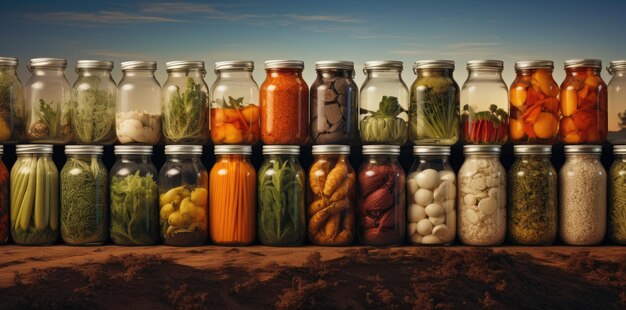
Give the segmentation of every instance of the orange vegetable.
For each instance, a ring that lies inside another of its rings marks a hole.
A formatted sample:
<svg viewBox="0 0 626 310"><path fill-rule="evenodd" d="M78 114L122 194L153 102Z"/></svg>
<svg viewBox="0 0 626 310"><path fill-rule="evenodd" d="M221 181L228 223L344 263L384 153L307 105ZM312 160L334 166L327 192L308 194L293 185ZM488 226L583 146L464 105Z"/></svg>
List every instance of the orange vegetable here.
<svg viewBox="0 0 626 310"><path fill-rule="evenodd" d="M576 132L570 132L561 138L564 143L573 144L577 144L581 142L582 140L581 136Z"/></svg>
<svg viewBox="0 0 626 310"><path fill-rule="evenodd" d="M224 133L225 137L223 141L224 143L229 144L240 144L243 140L243 136L241 131L232 124L228 123L225 123L223 127L224 127Z"/></svg>
<svg viewBox="0 0 626 310"><path fill-rule="evenodd" d="M559 109L559 100L555 97L547 97L547 98L543 100L543 106L545 111L550 112L554 117L554 115L558 115Z"/></svg>
<svg viewBox="0 0 626 310"><path fill-rule="evenodd" d="M241 113L247 123L250 124L258 122L259 118L259 107L255 105L249 105L241 109Z"/></svg>
<svg viewBox="0 0 626 310"><path fill-rule="evenodd" d="M584 83L585 85L590 88L596 88L600 83L599 79L597 76L593 75L589 75L585 78Z"/></svg>
<svg viewBox="0 0 626 310"><path fill-rule="evenodd" d="M591 129L595 129L597 124L595 116L596 114L597 113L584 110L580 110L575 113L571 117L574 122L575 123L577 128L582 131L586 131Z"/></svg>
<svg viewBox="0 0 626 310"><path fill-rule="evenodd" d="M212 139L214 143L219 143L223 141L225 137L225 133L224 126L218 125L213 128L212 127L211 133Z"/></svg>
<svg viewBox="0 0 626 310"><path fill-rule="evenodd" d="M519 140L523 138L525 134L524 131L524 122L521 120L514 119L510 119L509 128L509 134L512 140Z"/></svg>
<svg viewBox="0 0 626 310"><path fill-rule="evenodd" d="M560 124L560 136L564 136L571 132L577 132L578 128L572 118L568 117L565 117L561 119Z"/></svg>
<svg viewBox="0 0 626 310"><path fill-rule="evenodd" d="M538 116L536 121L533 125L533 129L538 138L544 139L548 139L554 137L558 132L558 122L551 113L541 112Z"/></svg>
<svg viewBox="0 0 626 310"><path fill-rule="evenodd" d="M223 108L212 108L211 111L211 120L212 124L217 125L224 123L227 119L226 114Z"/></svg>
<svg viewBox="0 0 626 310"><path fill-rule="evenodd" d="M578 104L578 96L575 86L570 85L561 91L561 114L566 117L570 116L576 112Z"/></svg>
<svg viewBox="0 0 626 310"><path fill-rule="evenodd" d="M533 124L536 120L538 116L541 111L541 104L534 104L529 108L522 114L522 118L523 118L525 123Z"/></svg>
<svg viewBox="0 0 626 310"><path fill-rule="evenodd" d="M531 124L525 123L524 126L524 131L526 135L528 135L529 138L533 139L537 138L537 136L535 132L534 133L533 125Z"/></svg>
<svg viewBox="0 0 626 310"><path fill-rule="evenodd" d="M510 98L511 104L512 104L517 107L519 107L525 104L527 96L526 87L522 84L521 83L511 89Z"/></svg>
<svg viewBox="0 0 626 310"><path fill-rule="evenodd" d="M549 96L552 94L552 82L553 80L550 72L545 70L536 70L532 75L533 81L532 79L533 86L537 85L537 89L538 87L544 95Z"/></svg>
<svg viewBox="0 0 626 310"><path fill-rule="evenodd" d="M585 141L588 143L600 143L601 141L601 136L600 132L593 128L592 128L586 132L586 134Z"/></svg>

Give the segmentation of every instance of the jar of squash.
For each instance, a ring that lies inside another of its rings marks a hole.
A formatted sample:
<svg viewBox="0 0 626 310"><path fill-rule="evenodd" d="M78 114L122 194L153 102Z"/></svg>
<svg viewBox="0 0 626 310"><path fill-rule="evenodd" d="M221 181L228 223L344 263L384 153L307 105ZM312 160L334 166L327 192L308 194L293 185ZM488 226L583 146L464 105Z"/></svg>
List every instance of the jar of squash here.
<svg viewBox="0 0 626 310"><path fill-rule="evenodd" d="M351 244L354 238L355 231L356 175L348 160L350 152L350 147L346 145L315 145L312 149L314 160L309 172L309 205L307 209L308 229L308 236L311 242L316 245L335 246L345 246Z"/></svg>
<svg viewBox="0 0 626 310"><path fill-rule="evenodd" d="M252 152L251 146L239 145L216 145L214 153L218 157L210 173L209 201L210 237L212 242L218 245L248 245L254 241L256 229L256 172L249 159Z"/></svg>

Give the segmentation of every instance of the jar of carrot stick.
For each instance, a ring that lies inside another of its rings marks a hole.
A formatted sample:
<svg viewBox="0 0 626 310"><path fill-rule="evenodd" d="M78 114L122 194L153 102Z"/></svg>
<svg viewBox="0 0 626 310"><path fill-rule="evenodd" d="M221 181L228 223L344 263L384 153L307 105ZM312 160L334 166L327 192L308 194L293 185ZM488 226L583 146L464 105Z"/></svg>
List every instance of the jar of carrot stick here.
<svg viewBox="0 0 626 310"><path fill-rule="evenodd" d="M304 62L297 60L271 60L265 62L267 76L260 88L261 122L261 139L264 144L288 144L299 145L307 143L309 126L309 109L308 105L309 89L301 74L304 68Z"/></svg>
<svg viewBox="0 0 626 310"><path fill-rule="evenodd" d="M346 145L314 145L312 151L314 161L309 172L309 204L307 209L308 229L308 235L311 242L316 245L337 246L345 246L351 244L354 238L355 226L355 217L356 175L349 162L350 147Z"/></svg>
<svg viewBox="0 0 626 310"><path fill-rule="evenodd" d="M217 157L216 163L211 170L209 182L209 201L210 237L212 242L218 245L248 245L254 241L256 229L256 172L249 159L252 152L251 146L239 145L216 145L214 153Z"/></svg>

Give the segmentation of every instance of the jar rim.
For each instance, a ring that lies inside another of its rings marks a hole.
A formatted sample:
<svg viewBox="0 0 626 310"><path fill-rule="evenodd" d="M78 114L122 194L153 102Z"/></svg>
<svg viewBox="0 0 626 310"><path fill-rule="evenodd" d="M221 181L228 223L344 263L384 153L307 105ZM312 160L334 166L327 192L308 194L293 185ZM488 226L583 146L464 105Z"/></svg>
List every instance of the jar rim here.
<svg viewBox="0 0 626 310"><path fill-rule="evenodd" d="M326 61L319 61L315 63L315 70L326 70L330 69L341 70L354 70L354 62L350 61L324 60Z"/></svg>
<svg viewBox="0 0 626 310"><path fill-rule="evenodd" d="M114 68L114 64L112 61L90 60L78 60L76 63L76 69L98 69L111 70Z"/></svg>
<svg viewBox="0 0 626 310"><path fill-rule="evenodd" d="M447 156L451 155L451 147L447 146L414 146L413 149L413 154L416 155L442 155Z"/></svg>
<svg viewBox="0 0 626 310"><path fill-rule="evenodd" d="M417 70L426 69L447 69L454 70L455 68L455 61L451 60L419 60L414 62L413 67L414 73L417 74Z"/></svg>
<svg viewBox="0 0 626 310"><path fill-rule="evenodd" d="M18 64L19 63L18 58L14 57L0 57L0 65L3 66L12 66L16 67Z"/></svg>
<svg viewBox="0 0 626 310"><path fill-rule="evenodd" d="M300 146L296 145L263 145L262 151L264 155L299 155L300 153Z"/></svg>
<svg viewBox="0 0 626 310"><path fill-rule="evenodd" d="M17 145L16 146L16 153L17 155L24 154L52 154L53 152L53 146L50 144L19 144Z"/></svg>
<svg viewBox="0 0 626 310"><path fill-rule="evenodd" d="M165 156L166 155L201 155L203 154L203 150L202 145L166 145L164 149Z"/></svg>
<svg viewBox="0 0 626 310"><path fill-rule="evenodd" d="M218 71L227 70L238 70L253 71L254 69L254 61L246 60L236 60L234 61L223 61L215 62L214 65L214 70L216 74Z"/></svg>
<svg viewBox="0 0 626 310"><path fill-rule="evenodd" d="M500 154L501 150L501 146L499 145L465 145L463 148L464 154L479 154L477 155L484 154Z"/></svg>
<svg viewBox="0 0 626 310"><path fill-rule="evenodd" d="M569 59L571 60L566 60L564 63L564 68L566 69L571 68L575 68L588 67L600 69L602 68L602 61L599 59Z"/></svg>
<svg viewBox="0 0 626 310"><path fill-rule="evenodd" d="M626 145L614 145L614 146L613 150L614 154L621 155L626 155Z"/></svg>
<svg viewBox="0 0 626 310"><path fill-rule="evenodd" d="M554 62L550 60L522 60L516 62L514 67L517 72L517 70L532 69L554 69Z"/></svg>
<svg viewBox="0 0 626 310"><path fill-rule="evenodd" d="M252 153L252 147L249 145L216 145L214 149L214 154L217 155L251 155Z"/></svg>
<svg viewBox="0 0 626 310"><path fill-rule="evenodd" d="M335 155L333 154L342 155L349 155L350 153L350 146L348 145L314 145L312 148L312 155Z"/></svg>
<svg viewBox="0 0 626 310"><path fill-rule="evenodd" d="M298 60L269 60L265 61L265 69L294 69L303 70L304 68L304 61Z"/></svg>
<svg viewBox="0 0 626 310"><path fill-rule="evenodd" d="M65 146L65 154L68 155L99 155L103 154L103 146L101 145L69 145Z"/></svg>
<svg viewBox="0 0 626 310"><path fill-rule="evenodd" d="M114 148L114 153L117 155L152 155L153 150L153 146L139 145L116 145Z"/></svg>
<svg viewBox="0 0 626 310"><path fill-rule="evenodd" d="M609 66L608 64L607 71L612 75L615 71L615 69L626 69L626 59L622 59L620 60L616 60L610 61Z"/></svg>
<svg viewBox="0 0 626 310"><path fill-rule="evenodd" d="M568 145L564 146L564 153L567 154L601 154L602 152L602 146L600 145Z"/></svg>
<svg viewBox="0 0 626 310"><path fill-rule="evenodd" d="M194 60L174 60L176 61L172 61L166 62L166 72L177 71L182 71L192 69L198 69L204 72L205 66L205 65L204 61Z"/></svg>
<svg viewBox="0 0 626 310"><path fill-rule="evenodd" d="M123 62L120 64L121 68L122 71L131 70L146 70L155 71L157 68L157 63L158 62L154 61L132 60L134 61L127 61Z"/></svg>
<svg viewBox="0 0 626 310"><path fill-rule="evenodd" d="M28 66L27 67L31 72L33 68L56 68L65 69L67 66L67 60L59 58L32 58L34 59L30 59Z"/></svg>
<svg viewBox="0 0 626 310"><path fill-rule="evenodd" d="M369 61L365 62L363 70L366 75L368 70L397 70L402 71L403 69L403 63L402 61L392 60L377 60L373 61Z"/></svg>
<svg viewBox="0 0 626 310"><path fill-rule="evenodd" d="M467 62L467 64L466 68L469 70L481 70L479 69L497 70L502 71L504 67L504 62L500 60L487 59L485 60L471 60Z"/></svg>
<svg viewBox="0 0 626 310"><path fill-rule="evenodd" d="M548 145L515 145L514 148L514 152L515 154L544 155L550 155L552 152L552 146Z"/></svg>
<svg viewBox="0 0 626 310"><path fill-rule="evenodd" d="M400 155L400 146L396 145L365 145L363 146L362 147L362 154L365 155Z"/></svg>

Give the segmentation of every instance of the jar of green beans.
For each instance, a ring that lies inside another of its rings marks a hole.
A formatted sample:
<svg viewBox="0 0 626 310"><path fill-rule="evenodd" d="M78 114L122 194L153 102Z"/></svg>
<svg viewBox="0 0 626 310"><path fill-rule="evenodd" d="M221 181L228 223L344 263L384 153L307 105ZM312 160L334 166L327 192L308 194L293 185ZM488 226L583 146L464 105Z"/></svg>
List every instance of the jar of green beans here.
<svg viewBox="0 0 626 310"><path fill-rule="evenodd" d="M623 245L626 244L626 145L615 145L614 150L615 160L609 171L609 218L609 237L612 242Z"/></svg>

